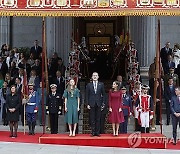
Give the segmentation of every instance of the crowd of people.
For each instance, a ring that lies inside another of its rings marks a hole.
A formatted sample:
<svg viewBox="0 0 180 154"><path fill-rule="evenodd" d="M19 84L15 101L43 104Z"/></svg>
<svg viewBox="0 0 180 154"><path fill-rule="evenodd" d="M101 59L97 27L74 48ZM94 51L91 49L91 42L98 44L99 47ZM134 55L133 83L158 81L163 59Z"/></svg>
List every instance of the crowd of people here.
<svg viewBox="0 0 180 154"><path fill-rule="evenodd" d="M8 45L4 44L1 49L0 62L0 85L1 107L1 117L4 125L10 125L10 137L17 137L17 133L19 114L21 117L21 121L23 125L27 124L29 127L29 135L35 135L36 115L38 115L38 120L40 125L45 125L46 114L49 116L51 133L56 135L58 132L58 115L65 113L65 120L69 128L69 136L75 136L77 128L79 111L80 111L80 89L77 88L77 82L72 77L66 85L65 80L65 72L66 68L63 64L63 60L55 52L53 55L48 61L48 78L49 82L50 92L47 93L46 88L42 89L42 78L45 74L42 71L42 48L38 45L38 41L36 39L30 51L29 56L24 53L19 53L17 48L10 49ZM179 81L179 75L180 63L179 65L180 52L178 44L175 45L173 50L169 47L171 43L167 42L165 47L161 49L161 57L162 69L161 77L156 80L155 76L156 64L155 59L154 63L150 65L149 72L149 85L142 84L140 75L137 50L135 48L134 43L131 42L127 55L129 62L127 67L128 69L128 80L124 81L122 80L122 76L118 75L116 80L112 83L112 87L109 91L108 100L106 97L104 83L98 81L99 76L98 72L94 72L90 81L86 86L85 95L85 103L90 114L89 122L91 129L91 136L98 136L102 133L101 128L104 124L105 115L102 119L102 113L107 107L109 112L108 121L112 124L113 136L118 136L119 133L127 133L128 121L129 117L133 114L135 121L135 131L141 131L141 133L149 133L152 119L155 118L157 126L161 124L160 113L161 92L165 99L166 104L167 124L168 126L170 122L170 116L172 113L172 119L174 143L176 145L177 125L180 120L180 102L179 98L180 94ZM24 73L27 72L28 86L28 95L24 97L23 93ZM154 97L154 85L157 85L157 95ZM154 99L156 102L156 110L154 115ZM162 81L164 81L164 86L160 86ZM41 94L44 90L44 99Z"/></svg>

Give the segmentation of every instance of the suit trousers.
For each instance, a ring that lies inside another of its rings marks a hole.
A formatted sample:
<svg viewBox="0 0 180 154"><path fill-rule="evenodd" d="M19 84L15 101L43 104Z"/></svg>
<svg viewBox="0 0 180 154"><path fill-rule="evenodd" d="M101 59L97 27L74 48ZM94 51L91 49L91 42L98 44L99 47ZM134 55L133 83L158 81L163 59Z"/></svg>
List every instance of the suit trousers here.
<svg viewBox="0 0 180 154"><path fill-rule="evenodd" d="M176 117L173 113L172 115L172 121L173 133L173 137L174 141L176 141L177 135L177 128L178 122L180 126L180 117Z"/></svg>
<svg viewBox="0 0 180 154"><path fill-rule="evenodd" d="M49 114L50 118L50 122L51 134L57 134L58 132L58 113L51 113Z"/></svg>
<svg viewBox="0 0 180 154"><path fill-rule="evenodd" d="M120 133L125 134L127 134L127 130L128 120L128 116L124 116L124 122L120 123Z"/></svg>
<svg viewBox="0 0 180 154"><path fill-rule="evenodd" d="M170 121L170 115L171 113L170 104L167 100L166 102L166 111L167 121L167 125L169 125Z"/></svg>
<svg viewBox="0 0 180 154"><path fill-rule="evenodd" d="M92 131L92 134L96 134L96 135L100 134L100 125L101 111L101 105L100 108L97 104L93 107L91 107L90 112L90 123Z"/></svg>

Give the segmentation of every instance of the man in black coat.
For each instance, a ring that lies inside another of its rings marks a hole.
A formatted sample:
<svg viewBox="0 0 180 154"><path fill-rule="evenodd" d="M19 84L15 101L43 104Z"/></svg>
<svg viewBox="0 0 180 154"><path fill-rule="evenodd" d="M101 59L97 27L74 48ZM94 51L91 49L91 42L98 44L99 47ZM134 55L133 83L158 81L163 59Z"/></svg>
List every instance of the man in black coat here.
<svg viewBox="0 0 180 154"><path fill-rule="evenodd" d="M86 89L86 101L87 107L90 111L90 123L92 131L92 136L100 136L100 122L101 112L104 108L106 106L105 103L105 93L104 84L102 82L98 82L99 76L97 72L94 72L92 75L92 82L87 84Z"/></svg>
<svg viewBox="0 0 180 154"><path fill-rule="evenodd" d="M175 87L175 91L176 95L172 97L170 105L172 114L172 122L173 132L173 136L174 142L173 143L175 146L177 142L176 137L177 139L177 128L178 122L180 125L180 87L177 87L176 89Z"/></svg>
<svg viewBox="0 0 180 154"><path fill-rule="evenodd" d="M49 114L50 118L50 122L51 134L57 134L58 132L58 115L60 114L62 106L61 95L57 93L57 86L56 84L52 84L50 85L51 91L51 92L48 96L47 100L46 109L47 114Z"/></svg>
<svg viewBox="0 0 180 154"><path fill-rule="evenodd" d="M171 48L170 47L170 42L167 42L165 45L165 47L161 49L160 55L161 59L161 61L164 71L165 74L169 72L166 72L166 69L168 71L166 68L167 63L168 59L168 55L172 55L173 52Z"/></svg>
<svg viewBox="0 0 180 154"><path fill-rule="evenodd" d="M36 40L34 41L34 45L32 48L31 46L30 55L32 52L34 59L39 59L40 57L41 52L42 54L42 46L41 48L38 44L38 40Z"/></svg>
<svg viewBox="0 0 180 154"><path fill-rule="evenodd" d="M170 77L168 80L168 84L165 88L164 97L165 95L166 110L167 119L167 123L165 124L169 125L170 121L170 116L171 112L170 107L170 103L173 96L175 96L175 88L173 82L173 78Z"/></svg>

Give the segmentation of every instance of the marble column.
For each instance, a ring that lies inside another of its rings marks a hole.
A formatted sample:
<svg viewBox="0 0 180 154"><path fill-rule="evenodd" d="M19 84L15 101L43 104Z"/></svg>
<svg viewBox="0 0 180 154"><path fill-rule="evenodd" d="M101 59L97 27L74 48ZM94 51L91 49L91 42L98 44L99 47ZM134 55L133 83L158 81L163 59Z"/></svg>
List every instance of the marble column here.
<svg viewBox="0 0 180 154"><path fill-rule="evenodd" d="M10 17L0 17L0 43L1 47L3 43L4 44L7 43L5 44L10 44Z"/></svg>
<svg viewBox="0 0 180 154"><path fill-rule="evenodd" d="M72 30L72 17L59 17L55 18L47 18L46 23L47 42L47 46L48 56L51 57L53 53L53 52L57 52L60 57L64 60L64 64L67 65L68 63L68 54L70 51L71 44Z"/></svg>
<svg viewBox="0 0 180 154"><path fill-rule="evenodd" d="M141 16L143 17L130 17L130 26L131 38L134 43L135 41L136 47L136 48L138 51L140 65L141 71L142 72L147 74L147 72L151 63L152 63L155 56L156 50L156 29L156 17L152 16L145 16L147 17Z"/></svg>

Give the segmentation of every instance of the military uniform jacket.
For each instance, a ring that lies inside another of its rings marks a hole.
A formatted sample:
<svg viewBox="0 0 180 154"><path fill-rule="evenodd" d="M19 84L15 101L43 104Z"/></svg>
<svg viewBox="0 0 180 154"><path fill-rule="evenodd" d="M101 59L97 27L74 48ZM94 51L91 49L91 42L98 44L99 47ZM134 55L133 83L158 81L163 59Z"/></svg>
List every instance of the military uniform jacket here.
<svg viewBox="0 0 180 154"><path fill-rule="evenodd" d="M122 99L123 101L122 105L123 115L125 116L129 116L130 112L132 112L132 101L131 96L130 96L126 94L125 95Z"/></svg>
<svg viewBox="0 0 180 154"><path fill-rule="evenodd" d="M39 101L39 99L38 95L36 91L34 91L30 94L29 95L29 100L26 105L26 112L29 113L34 113L34 110L37 109Z"/></svg>
<svg viewBox="0 0 180 154"><path fill-rule="evenodd" d="M46 110L49 111L50 115L52 113L58 113L60 110L61 105L62 107L62 98L60 94L56 93L54 97L52 94L49 94L48 96L46 106Z"/></svg>

